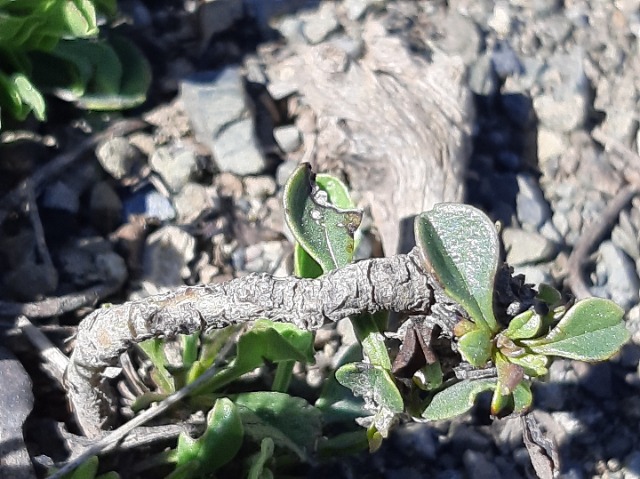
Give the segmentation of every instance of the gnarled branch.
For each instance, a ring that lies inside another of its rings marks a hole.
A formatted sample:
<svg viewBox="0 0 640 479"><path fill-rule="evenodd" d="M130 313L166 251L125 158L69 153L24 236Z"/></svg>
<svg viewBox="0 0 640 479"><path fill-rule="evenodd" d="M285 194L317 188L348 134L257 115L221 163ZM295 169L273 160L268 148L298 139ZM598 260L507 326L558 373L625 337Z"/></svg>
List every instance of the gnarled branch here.
<svg viewBox="0 0 640 479"><path fill-rule="evenodd" d="M219 328L260 318L292 323L303 329L316 329L327 321L335 321L357 313L387 310L412 314L429 314L436 301L443 300L435 291L439 290L433 278L428 274L418 249L414 248L409 254L358 262L333 271L317 279L277 278L264 274L255 274L219 284L184 287L173 292L98 310L83 320L79 325L76 344L67 372L68 395L81 428L86 435L97 436L111 416L111 398L107 385L101 376L106 367L115 363L119 355L133 344L153 337L170 336L180 333L191 333L197 330Z"/></svg>

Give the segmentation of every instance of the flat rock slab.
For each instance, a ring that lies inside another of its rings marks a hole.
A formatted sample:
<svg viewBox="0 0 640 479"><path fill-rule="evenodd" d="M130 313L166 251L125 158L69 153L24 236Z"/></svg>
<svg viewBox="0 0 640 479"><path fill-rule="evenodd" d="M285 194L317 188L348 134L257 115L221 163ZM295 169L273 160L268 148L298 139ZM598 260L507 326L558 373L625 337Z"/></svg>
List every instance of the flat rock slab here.
<svg viewBox="0 0 640 479"><path fill-rule="evenodd" d="M245 91L243 78L238 67L233 66L220 70L201 72L193 75L180 84L181 98L197 139L212 151L216 163L220 170L240 175L258 174L266 168L266 161L255 134L255 125L250 103Z"/></svg>

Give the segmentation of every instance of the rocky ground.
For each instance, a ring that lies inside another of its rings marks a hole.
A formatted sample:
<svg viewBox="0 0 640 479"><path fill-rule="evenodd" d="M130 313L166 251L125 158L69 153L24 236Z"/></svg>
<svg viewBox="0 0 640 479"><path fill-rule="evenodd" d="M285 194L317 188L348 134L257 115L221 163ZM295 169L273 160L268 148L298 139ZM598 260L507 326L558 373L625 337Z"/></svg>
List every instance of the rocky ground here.
<svg viewBox="0 0 640 479"><path fill-rule="evenodd" d="M82 115L56 104L52 121L26 140L3 144L0 158L2 299L0 314L13 319L21 311L36 322L64 349L76 322L88 312L54 298L86 296L121 301L200 282L217 282L254 272L289 275L292 249L280 202L283 183L302 160L347 179L367 216L359 258L403 250L402 220L440 201L465 201L481 208L501 224L506 260L531 283L545 282L580 294L575 278L584 275L591 294L611 298L626 309L633 342L613 361L592 366L570 361L555 361L548 382L535 388L537 415L559 446L563 478L640 478L640 245L640 202L635 194L640 188L640 0L389 1L377 0L310 1L218 0L210 2L129 0L120 4L127 17L125 29L143 48L154 66L155 84L148 103L128 117L144 119L145 125L124 124L119 132L78 151L78 143L106 118ZM362 455L317 469L316 476L357 477L530 478L531 470L517 419L488 420L488 405L480 403L470 415L446 423L403 425L374 456ZM31 455L55 455L37 438L44 419L65 420L63 394L34 366L39 360L27 342L5 320L1 332L7 345L20 357L35 381L35 418L27 423L26 438ZM18 192L15 185L27 177L31 185ZM42 169L45 163L61 165L59 171ZM25 394L14 400L25 407Z"/></svg>

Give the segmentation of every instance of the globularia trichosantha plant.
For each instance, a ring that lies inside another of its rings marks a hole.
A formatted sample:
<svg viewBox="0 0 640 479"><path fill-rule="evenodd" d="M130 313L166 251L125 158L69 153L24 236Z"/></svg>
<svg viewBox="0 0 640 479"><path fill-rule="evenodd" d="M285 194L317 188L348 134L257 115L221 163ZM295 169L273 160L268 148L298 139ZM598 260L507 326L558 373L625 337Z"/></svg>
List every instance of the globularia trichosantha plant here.
<svg viewBox="0 0 640 479"><path fill-rule="evenodd" d="M303 461L322 443L322 425L339 417L357 417L366 428L369 447L374 449L401 415L423 420L447 419L470 409L481 391L493 391L492 414L526 413L532 402L530 381L545 375L551 357L557 356L588 361L604 360L615 354L629 337L623 322L623 311L611 301L594 298L562 305L559 292L543 284L536 291L519 283L505 266L499 264L497 231L489 219L475 207L443 203L418 216L415 223L416 248L406 255L351 262L361 214L351 204L344 186L330 177L315 178L307 165L301 165L293 174L285 190L285 215L296 240L296 273L308 278L274 278L265 274L245 276L226 283L185 287L171 293L98 310L81 323L68 371L69 393L80 427L88 434L97 434L109 416L109 386L99 375L132 343L155 337L207 330L198 349L191 338L185 344L182 370L166 368L156 346L144 346L151 359L166 370L157 382L164 394L196 377L212 363L220 345L207 348L207 341L226 342L231 337L224 328L231 325L237 331L249 320L261 319L239 336L235 355L223 366L211 382L193 398L194 403L210 409L208 430L218 430L216 407L230 412L224 418L238 414L242 427L223 432L253 441L255 453L246 470L273 468L273 458L285 451ZM362 360L352 356L336 371L336 380L364 399L359 405L329 378L322 395L314 406L287 393L292 361L312 362L310 330L343 318L350 318L362 349ZM210 440L183 439L167 459L178 464L175 477L208 473L224 464L206 465L199 459ZM233 392L233 383L266 361L278 365L271 392ZM387 332L380 312L395 311L407 318L398 333ZM404 339L392 362L385 339L392 335ZM235 446L225 452L230 464L237 459ZM339 437L346 442L360 435Z"/></svg>

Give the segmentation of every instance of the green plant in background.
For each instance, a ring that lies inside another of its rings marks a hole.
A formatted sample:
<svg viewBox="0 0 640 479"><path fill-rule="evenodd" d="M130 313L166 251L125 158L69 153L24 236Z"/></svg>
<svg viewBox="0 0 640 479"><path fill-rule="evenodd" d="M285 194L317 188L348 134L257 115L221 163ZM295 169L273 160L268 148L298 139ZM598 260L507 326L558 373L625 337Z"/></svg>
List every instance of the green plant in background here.
<svg viewBox="0 0 640 479"><path fill-rule="evenodd" d="M495 226L482 212L468 205L442 204L415 218L415 236L426 268L464 313L451 332L451 347L460 354L459 363L483 374L458 377L435 360L418 370L409 383L394 376L385 341L386 315L361 314L350 318L358 341L342 359L334 374L328 377L315 404L290 393L294 363L314 364L313 334L290 325L261 319L245 330L238 326L182 337L182 363L177 366L167 363L165 341L153 339L140 345L155 367L150 374L158 390L142 395L132 407L137 411L195 380L214 363L224 344L239 334L235 350L224 366L192 395L186 408L208 410L205 432L197 439L182 433L176 447L153 458L148 465L173 464L176 470L167 477L177 478L233 475L258 479L291 473L296 464L309 462L312 456L330 457L367 448L375 450L400 416L426 420L449 419L470 409L481 392L492 391L491 414L526 413L532 404L531 381L544 376L554 356L594 362L612 357L630 337L623 324L623 310L609 300L593 298L566 305L557 290L540 284L535 305L514 317L499 317L494 310L494 284L499 264L499 241ZM345 185L331 175L313 175L308 165L301 165L293 174L284 189L285 218L295 238L294 265L296 276L312 278L352 262L361 215L352 202ZM272 385L253 382L251 387L264 390L247 391L246 375L257 368L275 366ZM356 428L354 419L364 427Z"/></svg>
<svg viewBox="0 0 640 479"><path fill-rule="evenodd" d="M119 479L120 475L117 473L112 471L101 475L97 475L99 464L99 460L97 456L93 456L82 464L74 471L64 476L65 479Z"/></svg>
<svg viewBox="0 0 640 479"><path fill-rule="evenodd" d="M120 36L105 31L105 38L99 38L98 15L113 17L116 12L116 0L0 0L0 110L3 115L8 115L23 121L31 112L38 120L45 120L46 106L43 93L52 93L83 108L95 110L112 110L133 107L143 102L151 79L149 63L132 43Z"/></svg>

